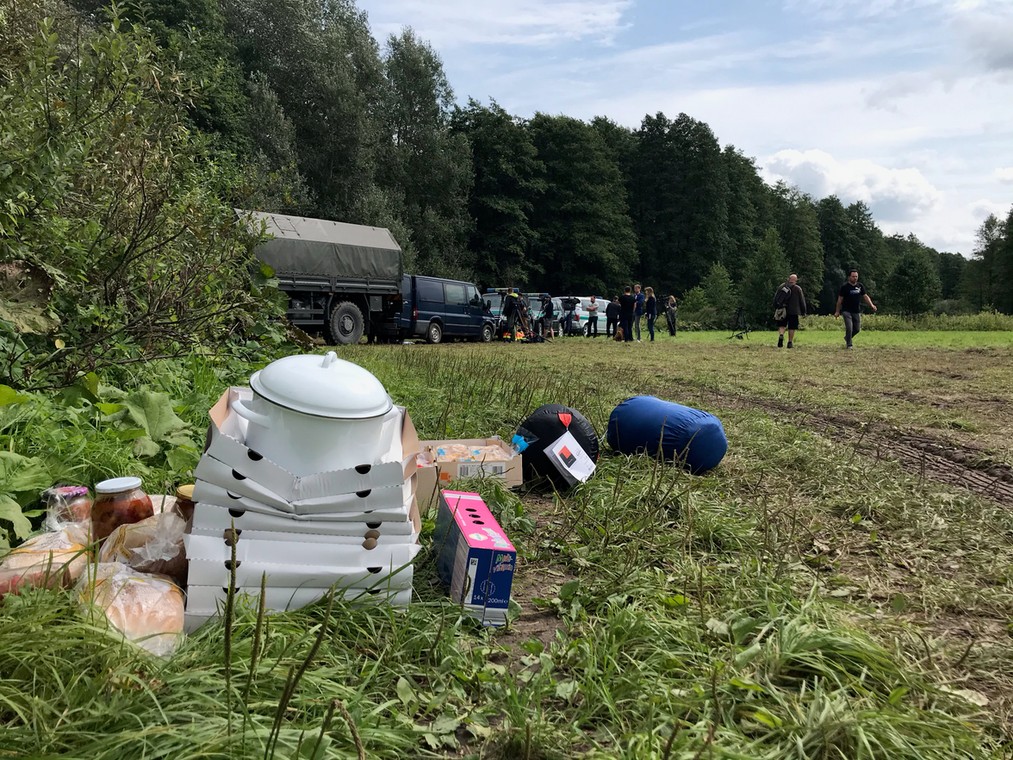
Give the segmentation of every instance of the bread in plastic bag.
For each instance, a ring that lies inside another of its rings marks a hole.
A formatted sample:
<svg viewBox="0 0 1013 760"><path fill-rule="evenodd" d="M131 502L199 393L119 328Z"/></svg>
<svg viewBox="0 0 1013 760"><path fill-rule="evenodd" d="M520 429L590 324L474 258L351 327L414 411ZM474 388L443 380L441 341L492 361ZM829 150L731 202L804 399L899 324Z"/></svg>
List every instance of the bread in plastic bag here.
<svg viewBox="0 0 1013 760"><path fill-rule="evenodd" d="M113 530L102 545L99 555L99 562L121 562L140 572L166 575L181 585L185 585L188 566L183 541L186 524L180 515L172 510L155 514L136 523L122 525Z"/></svg>
<svg viewBox="0 0 1013 760"><path fill-rule="evenodd" d="M39 534L29 539L0 560L0 598L9 593L16 593L23 588L70 586L80 577L89 561L84 541L65 530Z"/></svg>
<svg viewBox="0 0 1013 760"><path fill-rule="evenodd" d="M182 590L167 577L140 573L121 563L100 563L91 567L88 575L82 578L78 585L80 600L100 610L111 625L127 639L155 655L164 656L171 654L183 640L184 600Z"/></svg>

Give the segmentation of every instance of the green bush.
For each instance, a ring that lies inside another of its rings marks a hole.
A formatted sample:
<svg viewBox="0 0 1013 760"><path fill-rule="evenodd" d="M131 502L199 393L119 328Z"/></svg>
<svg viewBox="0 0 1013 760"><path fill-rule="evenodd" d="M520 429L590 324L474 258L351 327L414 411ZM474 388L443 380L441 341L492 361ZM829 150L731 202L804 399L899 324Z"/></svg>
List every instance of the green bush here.
<svg viewBox="0 0 1013 760"><path fill-rule="evenodd" d="M872 331L1002 331L1013 330L1013 315L1002 314L996 311L985 311L975 314L946 315L924 314L911 317L887 314L864 314L862 320L862 329ZM840 319L836 319L831 315L804 317L801 323L803 328L816 331L841 331L843 327Z"/></svg>

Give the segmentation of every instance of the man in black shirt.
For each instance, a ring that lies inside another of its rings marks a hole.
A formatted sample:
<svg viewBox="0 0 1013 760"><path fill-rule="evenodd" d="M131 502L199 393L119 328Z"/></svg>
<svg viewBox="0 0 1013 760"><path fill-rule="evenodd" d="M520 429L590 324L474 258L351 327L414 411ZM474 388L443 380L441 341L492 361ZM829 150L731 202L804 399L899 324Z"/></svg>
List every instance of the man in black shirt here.
<svg viewBox="0 0 1013 760"><path fill-rule="evenodd" d="M775 320L779 332L777 345L778 349L784 347L784 332L788 331L788 349L793 348L795 333L799 326L800 317L807 314L807 306L802 288L797 284L798 276L793 272L785 282L780 285L774 296Z"/></svg>
<svg viewBox="0 0 1013 760"><path fill-rule="evenodd" d="M857 269L850 269L848 279L841 287L836 303L835 318L844 315L846 349L853 349L852 337L860 332L861 312L861 305L863 301L875 312L878 310L867 293L863 284L859 282Z"/></svg>
<svg viewBox="0 0 1013 760"><path fill-rule="evenodd" d="M624 342L633 342L633 326L634 314L637 302L636 298L632 293L632 288L629 286L625 286L623 295L619 298L620 304L620 325L623 331Z"/></svg>
<svg viewBox="0 0 1013 760"><path fill-rule="evenodd" d="M606 337L610 337L614 335L615 331L618 326L620 317L620 308L619 297L617 294L606 307Z"/></svg>

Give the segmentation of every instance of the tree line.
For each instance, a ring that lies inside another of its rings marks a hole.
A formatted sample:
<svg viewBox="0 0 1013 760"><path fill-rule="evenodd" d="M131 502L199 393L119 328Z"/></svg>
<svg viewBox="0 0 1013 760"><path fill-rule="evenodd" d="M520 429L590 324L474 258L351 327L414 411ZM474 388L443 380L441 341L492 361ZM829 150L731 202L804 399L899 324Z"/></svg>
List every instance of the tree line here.
<svg viewBox="0 0 1013 760"><path fill-rule="evenodd" d="M768 321L773 290L793 270L819 312L829 312L848 268L856 266L884 310L899 313L993 309L1013 313L1013 215L984 220L972 259L934 250L913 236L884 236L866 204L810 196L786 184L766 185L751 157L719 140L707 124L687 115L647 114L635 129L599 117L589 121L540 113L526 119L510 114L494 100L457 104L437 51L408 28L379 44L353 0L163 0L112 5L103 0L0 0L0 140L0 247L4 260L28 262L51 290L61 305L19 312L18 330L2 310L9 357L25 351L27 324L58 313L65 330L76 321L83 333L125 300L138 306L118 316L117 333L147 345L181 337L180 320L211 325L256 311L269 296L258 281L240 286L235 263L254 264L235 246L236 231L221 232L232 206L389 227L404 249L407 270L552 293L612 294L628 282L651 284L659 294L675 293L717 327L741 305L752 323ZM173 293L152 291L144 277L160 270L174 287L204 294L168 321L155 317L151 304L165 308ZM80 283L104 283L101 296L81 297ZM239 335L259 321L253 316L229 327ZM219 313L212 304L226 292L232 307Z"/></svg>

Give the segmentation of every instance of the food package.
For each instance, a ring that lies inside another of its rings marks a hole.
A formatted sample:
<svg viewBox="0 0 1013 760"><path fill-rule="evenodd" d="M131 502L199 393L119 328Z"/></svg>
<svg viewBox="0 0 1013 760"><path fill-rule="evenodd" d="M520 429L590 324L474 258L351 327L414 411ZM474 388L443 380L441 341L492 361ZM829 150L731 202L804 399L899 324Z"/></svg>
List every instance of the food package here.
<svg viewBox="0 0 1013 760"><path fill-rule="evenodd" d="M495 445L479 445L451 444L447 443L436 447L434 451L428 453L431 458L435 454L435 462L466 462L503 459L504 453L502 447Z"/></svg>
<svg viewBox="0 0 1013 760"><path fill-rule="evenodd" d="M54 531L37 535L9 553L0 562L0 598L9 593L17 593L21 588L71 586L81 575L88 563L88 558L85 545L66 531Z"/></svg>
<svg viewBox="0 0 1013 760"><path fill-rule="evenodd" d="M127 639L155 655L166 656L174 651L183 638L184 600L182 590L166 576L139 573L123 563L100 563L77 584L81 600L101 610L110 624Z"/></svg>
<svg viewBox="0 0 1013 760"><path fill-rule="evenodd" d="M186 524L183 518L174 511L157 513L136 523L125 524L118 527L105 539L99 554L99 562L121 562L140 572L166 575L181 585L185 585L188 567L183 540Z"/></svg>

